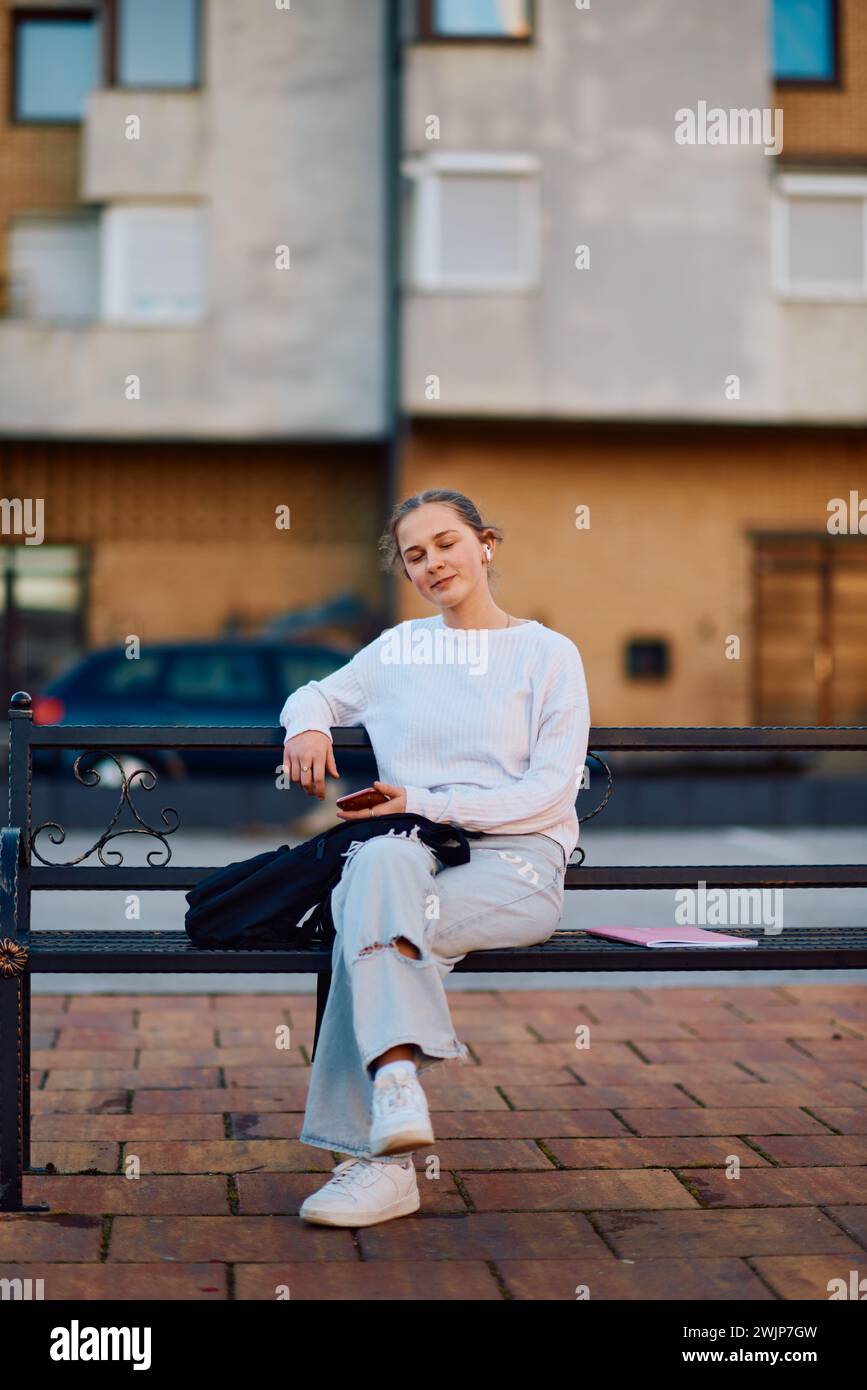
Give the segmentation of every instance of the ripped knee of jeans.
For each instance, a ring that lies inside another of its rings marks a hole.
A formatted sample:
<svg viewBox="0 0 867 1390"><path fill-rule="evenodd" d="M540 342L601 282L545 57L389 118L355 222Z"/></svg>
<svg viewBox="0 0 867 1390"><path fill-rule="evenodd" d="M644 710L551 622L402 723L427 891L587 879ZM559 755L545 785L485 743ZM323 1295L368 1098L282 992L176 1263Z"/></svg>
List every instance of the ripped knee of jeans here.
<svg viewBox="0 0 867 1390"><path fill-rule="evenodd" d="M358 952L358 959L377 950L384 949L388 946L394 948L397 953L416 960L421 959L421 953L416 945L404 936L395 936L387 943L378 942L364 947ZM401 950L401 943L404 949Z"/></svg>

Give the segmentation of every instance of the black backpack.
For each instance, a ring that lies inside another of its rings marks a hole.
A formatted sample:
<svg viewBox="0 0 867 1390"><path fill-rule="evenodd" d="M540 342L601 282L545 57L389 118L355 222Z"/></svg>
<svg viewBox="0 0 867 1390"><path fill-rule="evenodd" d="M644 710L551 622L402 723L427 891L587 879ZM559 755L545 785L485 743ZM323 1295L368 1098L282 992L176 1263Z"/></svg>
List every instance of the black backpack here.
<svg viewBox="0 0 867 1390"><path fill-rule="evenodd" d="M373 836L389 833L419 839L429 846L444 865L455 865L470 861L469 836L475 838L483 832L465 832L461 827L405 812L342 823L294 848L285 845L215 870L186 894L185 930L194 946L217 947L331 946L336 935L330 908L330 894L342 874L353 841L361 842Z"/></svg>

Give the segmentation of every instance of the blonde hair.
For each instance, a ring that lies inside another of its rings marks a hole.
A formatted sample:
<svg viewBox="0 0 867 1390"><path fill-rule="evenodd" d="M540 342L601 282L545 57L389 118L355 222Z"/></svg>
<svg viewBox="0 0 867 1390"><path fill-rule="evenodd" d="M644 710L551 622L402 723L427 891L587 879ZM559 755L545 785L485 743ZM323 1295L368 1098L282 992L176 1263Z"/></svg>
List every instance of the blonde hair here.
<svg viewBox="0 0 867 1390"><path fill-rule="evenodd" d="M426 490L409 496L396 506L378 543L382 559L381 568L395 574L402 574L409 581L409 576L399 546L397 534L399 524L410 512L429 502L437 502L450 506L456 513L476 534L481 544L491 538L500 541L504 538L502 529L494 523L484 522L474 503L462 493L450 489L436 488ZM488 577L495 580L499 578L498 572L488 565Z"/></svg>

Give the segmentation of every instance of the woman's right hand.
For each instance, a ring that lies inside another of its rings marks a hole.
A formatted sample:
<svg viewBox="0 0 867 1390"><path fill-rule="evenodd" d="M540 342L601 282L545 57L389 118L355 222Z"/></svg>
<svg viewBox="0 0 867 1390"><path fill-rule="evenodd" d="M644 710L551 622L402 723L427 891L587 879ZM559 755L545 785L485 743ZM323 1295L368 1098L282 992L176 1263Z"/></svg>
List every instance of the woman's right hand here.
<svg viewBox="0 0 867 1390"><path fill-rule="evenodd" d="M308 795L316 795L321 801L325 795L325 772L329 770L336 779L339 775L334 757L332 740L325 734L315 730L306 730L285 741L283 771L290 782L296 781Z"/></svg>

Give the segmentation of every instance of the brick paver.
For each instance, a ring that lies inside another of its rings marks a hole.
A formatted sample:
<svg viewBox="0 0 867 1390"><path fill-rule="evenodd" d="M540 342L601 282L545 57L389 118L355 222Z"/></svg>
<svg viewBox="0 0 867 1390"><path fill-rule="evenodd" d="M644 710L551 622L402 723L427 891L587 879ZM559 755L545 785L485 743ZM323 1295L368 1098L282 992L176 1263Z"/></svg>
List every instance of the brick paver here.
<svg viewBox="0 0 867 1390"><path fill-rule="evenodd" d="M31 1160L48 1171L25 1175L25 1202L48 1201L50 1212L0 1215L0 1277L44 1279L46 1299L271 1299L436 1300L595 1299L826 1300L831 1279L867 1278L867 989L804 984L797 987L496 991L450 995L455 1030L473 1054L469 1065L449 1062L424 1075L437 1140L414 1156L422 1203L417 1215L355 1231L311 1226L298 1219L298 1206L343 1155L300 1144L315 1008L309 995L33 997Z"/></svg>

